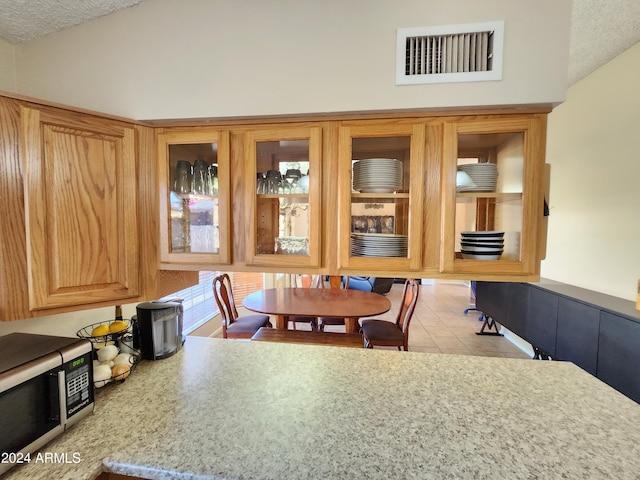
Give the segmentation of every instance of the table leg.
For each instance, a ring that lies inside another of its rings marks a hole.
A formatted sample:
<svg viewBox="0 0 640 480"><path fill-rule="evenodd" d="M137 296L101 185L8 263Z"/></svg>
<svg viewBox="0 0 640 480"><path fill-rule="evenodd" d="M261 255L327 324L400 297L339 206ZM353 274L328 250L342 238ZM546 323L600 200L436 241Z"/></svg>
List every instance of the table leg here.
<svg viewBox="0 0 640 480"><path fill-rule="evenodd" d="M345 325L346 333L358 333L359 328L358 317L346 317L345 320Z"/></svg>
<svg viewBox="0 0 640 480"><path fill-rule="evenodd" d="M288 316L278 314L277 316L276 314L276 329L288 329Z"/></svg>

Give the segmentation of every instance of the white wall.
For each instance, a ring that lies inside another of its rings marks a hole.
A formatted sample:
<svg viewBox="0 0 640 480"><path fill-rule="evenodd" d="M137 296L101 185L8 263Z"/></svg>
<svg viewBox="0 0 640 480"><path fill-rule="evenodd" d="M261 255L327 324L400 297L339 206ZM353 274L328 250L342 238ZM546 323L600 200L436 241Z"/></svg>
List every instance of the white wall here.
<svg viewBox="0 0 640 480"><path fill-rule="evenodd" d="M109 321L115 319L115 307L105 307L101 308L51 315L35 318L25 319L7 322L0 322L0 336L15 332L35 333L45 335L68 336L75 337L77 332L86 326L105 321ZM136 314L136 307L137 303L122 305L123 318L129 319Z"/></svg>
<svg viewBox="0 0 640 480"><path fill-rule="evenodd" d="M1 39L0 40L0 90L8 91L15 93L17 89L16 80L15 49L13 45Z"/></svg>
<svg viewBox="0 0 640 480"><path fill-rule="evenodd" d="M542 264L542 276L635 301L637 281L640 277L640 89L637 82L640 77L640 42L569 89L566 102L555 109L549 117L548 130L547 160L551 165L551 187L547 258Z"/></svg>
<svg viewBox="0 0 640 480"><path fill-rule="evenodd" d="M138 119L240 116L324 112L515 104L555 104L563 101L566 91L571 0L456 0L316 0L191 0L185 3L174 0L150 0L138 5L17 47L18 90L21 94ZM397 27L470 23L505 19L505 44L503 81L407 86L395 86L395 40Z"/></svg>

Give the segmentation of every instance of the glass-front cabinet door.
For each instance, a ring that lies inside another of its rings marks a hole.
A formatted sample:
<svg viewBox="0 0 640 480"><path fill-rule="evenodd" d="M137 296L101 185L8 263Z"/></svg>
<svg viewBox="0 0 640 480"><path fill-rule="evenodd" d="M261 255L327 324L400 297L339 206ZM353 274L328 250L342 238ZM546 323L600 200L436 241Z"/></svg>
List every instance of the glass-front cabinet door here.
<svg viewBox="0 0 640 480"><path fill-rule="evenodd" d="M544 118L535 116L520 116L516 118L483 118L444 124L443 187L445 209L443 218L441 270L446 273L519 274L536 274L539 266L541 240L539 229L544 208L543 186L544 182Z"/></svg>
<svg viewBox="0 0 640 480"><path fill-rule="evenodd" d="M339 170L339 267L343 269L370 271L416 270L420 268L422 247L421 234L424 196L425 125L399 122L385 123L363 122L343 123L339 128L339 150L338 154Z"/></svg>
<svg viewBox="0 0 640 480"><path fill-rule="evenodd" d="M208 128L192 129L167 129L157 134L160 186L161 262L165 264L196 265L229 264L229 253L229 136L228 132Z"/></svg>
<svg viewBox="0 0 640 480"><path fill-rule="evenodd" d="M245 218L247 222L246 263L250 265L281 267L320 267L320 244L322 128L318 126L285 126L287 127L257 128L246 132L244 148L245 154Z"/></svg>

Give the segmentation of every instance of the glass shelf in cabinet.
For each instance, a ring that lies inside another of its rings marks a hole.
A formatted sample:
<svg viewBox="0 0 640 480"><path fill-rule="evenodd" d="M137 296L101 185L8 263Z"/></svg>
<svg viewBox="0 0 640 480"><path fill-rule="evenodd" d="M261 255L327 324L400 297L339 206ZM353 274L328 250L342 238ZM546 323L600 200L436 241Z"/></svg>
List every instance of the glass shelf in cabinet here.
<svg viewBox="0 0 640 480"><path fill-rule="evenodd" d="M262 199L276 199L283 198L292 200L296 200L301 203L309 203L309 193L277 193L275 194L257 194L257 198Z"/></svg>
<svg viewBox="0 0 640 480"><path fill-rule="evenodd" d="M510 192L506 193L498 192L457 192L456 198L460 199L479 198L492 198L501 201L520 200L522 197L522 192Z"/></svg>
<svg viewBox="0 0 640 480"><path fill-rule="evenodd" d="M352 192L351 195L352 198L360 198L367 199L378 198L383 199L388 198L392 199L403 198L409 198L409 193L402 192L396 193L368 193Z"/></svg>
<svg viewBox="0 0 640 480"><path fill-rule="evenodd" d="M170 194L184 200L211 200L219 198L219 194L206 194L184 193L177 193L173 191Z"/></svg>

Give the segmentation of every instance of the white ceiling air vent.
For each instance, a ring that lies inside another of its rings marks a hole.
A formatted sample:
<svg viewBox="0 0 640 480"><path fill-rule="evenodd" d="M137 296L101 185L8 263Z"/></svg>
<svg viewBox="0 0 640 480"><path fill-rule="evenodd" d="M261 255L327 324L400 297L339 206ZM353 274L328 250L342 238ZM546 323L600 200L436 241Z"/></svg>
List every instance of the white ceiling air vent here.
<svg viewBox="0 0 640 480"><path fill-rule="evenodd" d="M466 82L496 80L502 80L502 65L504 30L504 21L494 22L428 27L401 28L397 30L396 81L398 85L455 82Z"/></svg>

